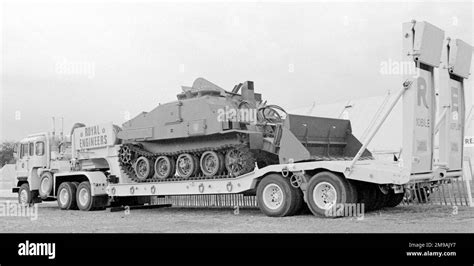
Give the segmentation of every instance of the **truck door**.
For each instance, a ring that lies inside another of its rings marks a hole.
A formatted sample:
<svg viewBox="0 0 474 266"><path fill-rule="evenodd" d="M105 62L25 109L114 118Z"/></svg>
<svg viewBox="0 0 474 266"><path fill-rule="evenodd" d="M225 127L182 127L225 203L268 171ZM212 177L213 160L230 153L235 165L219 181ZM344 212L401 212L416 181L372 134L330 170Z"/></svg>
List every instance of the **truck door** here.
<svg viewBox="0 0 474 266"><path fill-rule="evenodd" d="M28 177L28 171L29 151L29 146L28 142L21 142L19 148L19 158L16 163L16 169L18 178L19 177Z"/></svg>
<svg viewBox="0 0 474 266"><path fill-rule="evenodd" d="M47 166L47 161L45 149L46 147L46 138L43 136L34 139L34 142L30 142L29 146L30 148L29 155L30 153L30 159L28 163L29 168L46 168Z"/></svg>

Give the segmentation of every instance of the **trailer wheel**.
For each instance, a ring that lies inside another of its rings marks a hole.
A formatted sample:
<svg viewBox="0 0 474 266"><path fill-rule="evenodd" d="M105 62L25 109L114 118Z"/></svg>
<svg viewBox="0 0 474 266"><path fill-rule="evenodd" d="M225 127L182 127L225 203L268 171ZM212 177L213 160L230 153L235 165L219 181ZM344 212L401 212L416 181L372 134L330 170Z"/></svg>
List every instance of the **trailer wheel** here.
<svg viewBox="0 0 474 266"><path fill-rule="evenodd" d="M278 174L270 174L261 180L257 188L257 201L260 209L266 216L276 217L291 216L297 212L302 203L302 194L300 189L291 186L289 179L285 178Z"/></svg>
<svg viewBox="0 0 474 266"><path fill-rule="evenodd" d="M58 189L57 196L57 200L59 208L63 210L72 210L77 209L76 199L76 195L77 185L72 182L64 182L62 183L61 183Z"/></svg>
<svg viewBox="0 0 474 266"><path fill-rule="evenodd" d="M30 188L28 183L25 183L21 185L18 192L18 200L19 204L27 205L28 204L32 203L32 198Z"/></svg>
<svg viewBox="0 0 474 266"><path fill-rule="evenodd" d="M384 194L378 185L374 185L374 188L376 192L376 196L373 208L373 210L378 210L384 207L388 198L387 194Z"/></svg>
<svg viewBox="0 0 474 266"><path fill-rule="evenodd" d="M364 208L367 212L368 211L374 210L376 199L376 189L374 185L369 183L358 181L355 183L357 188L358 194L358 203L363 204L364 204Z"/></svg>
<svg viewBox="0 0 474 266"><path fill-rule="evenodd" d="M43 172L41 175L40 179L39 194L41 198L41 199L46 200L50 195L52 190L53 182L53 176L51 172Z"/></svg>
<svg viewBox="0 0 474 266"><path fill-rule="evenodd" d="M341 215L336 211L338 208L338 204L353 203L354 198L353 191L348 181L343 177L330 172L320 172L311 178L308 184L306 196L307 196L307 203L309 208L314 215L335 217Z"/></svg>
<svg viewBox="0 0 474 266"><path fill-rule="evenodd" d="M385 206L388 207L395 207L399 205L402 201L404 198L404 193L400 193L396 194L392 189L387 196L388 196L388 198L386 202L385 201Z"/></svg>
<svg viewBox="0 0 474 266"><path fill-rule="evenodd" d="M306 204L304 204L304 196L302 191L298 188L295 189L296 194L295 199L294 206L293 210L287 215L290 216L295 215L302 214L304 208Z"/></svg>
<svg viewBox="0 0 474 266"><path fill-rule="evenodd" d="M103 209L105 208L107 203L108 197L104 196L92 196L90 183L87 181L82 181L84 182L80 183L77 189L76 194L76 200L78 208L83 211L87 211Z"/></svg>

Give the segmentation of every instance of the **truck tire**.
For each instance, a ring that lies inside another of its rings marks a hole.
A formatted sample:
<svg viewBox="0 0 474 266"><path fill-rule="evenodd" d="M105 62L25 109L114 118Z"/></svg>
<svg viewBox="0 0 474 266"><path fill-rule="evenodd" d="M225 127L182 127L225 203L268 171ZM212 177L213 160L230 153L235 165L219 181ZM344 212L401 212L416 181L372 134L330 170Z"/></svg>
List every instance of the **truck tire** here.
<svg viewBox="0 0 474 266"><path fill-rule="evenodd" d="M76 202L79 209L79 210L83 211L100 210L105 208L107 201L106 203L107 196L92 196L91 191L91 187L89 181L84 181L77 186L76 197Z"/></svg>
<svg viewBox="0 0 474 266"><path fill-rule="evenodd" d="M50 195L52 191L53 181L53 176L51 172L43 172L41 175L40 179L39 192L39 196L40 196L42 200L46 200Z"/></svg>
<svg viewBox="0 0 474 266"><path fill-rule="evenodd" d="M388 207L395 207L399 205L402 201L404 197L404 193L399 193L397 194L392 190L391 189L388 195L387 194L388 198L386 202L385 201L385 206Z"/></svg>
<svg viewBox="0 0 474 266"><path fill-rule="evenodd" d="M64 182L62 183L61 183L58 189L57 196L57 200L59 208L63 210L77 210L78 208L76 201L76 197L77 185L72 182Z"/></svg>
<svg viewBox="0 0 474 266"><path fill-rule="evenodd" d="M18 200L19 204L31 204L32 202L32 197L29 185L28 183L25 183L21 185L19 190L18 193Z"/></svg>
<svg viewBox="0 0 474 266"><path fill-rule="evenodd" d="M272 217L279 217L294 215L302 203L302 197L301 190L292 186L290 183L289 179L277 174L270 174L263 178L260 182L257 188L257 200L260 210L266 215Z"/></svg>
<svg viewBox="0 0 474 266"><path fill-rule="evenodd" d="M333 217L341 216L341 214L336 211L338 208L338 204L354 203L353 189L347 180L343 176L335 174L331 172L320 172L311 178L308 184L306 195L306 201L310 210L313 214L318 216Z"/></svg>

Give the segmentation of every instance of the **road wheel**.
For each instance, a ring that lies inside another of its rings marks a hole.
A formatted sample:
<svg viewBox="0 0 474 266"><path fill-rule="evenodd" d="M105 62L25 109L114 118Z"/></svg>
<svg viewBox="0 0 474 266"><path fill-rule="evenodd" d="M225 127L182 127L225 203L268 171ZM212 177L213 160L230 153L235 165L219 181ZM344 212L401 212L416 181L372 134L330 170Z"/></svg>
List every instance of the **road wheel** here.
<svg viewBox="0 0 474 266"><path fill-rule="evenodd" d="M83 211L87 211L103 209L105 208L108 201L108 197L104 195L96 196L92 196L90 183L88 181L84 181L77 186L76 196L76 200L78 208Z"/></svg>
<svg viewBox="0 0 474 266"><path fill-rule="evenodd" d="M347 180L342 176L329 172L320 172L311 178L308 184L307 191L307 203L309 208L314 215L327 216L340 216L341 214L336 211L338 208L338 204L354 203L353 189Z"/></svg>
<svg viewBox="0 0 474 266"><path fill-rule="evenodd" d="M392 190L391 189L388 195L387 194L388 198L386 202L385 201L385 206L388 207L395 207L399 205L402 201L404 198L404 193L399 193L397 194Z"/></svg>
<svg viewBox="0 0 474 266"><path fill-rule="evenodd" d="M76 195L77 185L72 182L64 182L62 183L61 183L58 189L57 196L57 200L59 208L63 210L72 210L77 209L76 199Z"/></svg>
<svg viewBox="0 0 474 266"><path fill-rule="evenodd" d="M278 174L270 174L261 180L257 188L257 199L258 205L261 211L268 216L275 217L280 217L294 215L298 208L302 203L302 194L298 192L301 189L291 186L289 179L285 178Z"/></svg>
<svg viewBox="0 0 474 266"><path fill-rule="evenodd" d="M222 172L224 168L224 156L213 151L207 151L202 154L200 161L200 167L202 172L205 176L209 176L211 177L217 175L217 174Z"/></svg>
<svg viewBox="0 0 474 266"><path fill-rule="evenodd" d="M149 159L144 156L138 158L135 164L135 173L137 177L140 181L143 181L153 176L154 172L153 168L152 167L152 163Z"/></svg>
<svg viewBox="0 0 474 266"><path fill-rule="evenodd" d="M19 190L18 193L18 200L19 204L23 204L24 205L32 203L32 198L30 189L28 183L25 183L21 185Z"/></svg>
<svg viewBox="0 0 474 266"><path fill-rule="evenodd" d="M53 182L53 176L51 172L43 172L40 177L39 194L41 198L41 199L45 200L46 199L50 196L52 190Z"/></svg>
<svg viewBox="0 0 474 266"><path fill-rule="evenodd" d="M199 170L199 161L197 157L193 155L186 153L179 155L179 156L176 164L178 176L182 178L188 178L194 176L196 176Z"/></svg>
<svg viewBox="0 0 474 266"><path fill-rule="evenodd" d="M161 179L165 179L171 177L175 174L176 170L175 165L175 161L166 156L161 156L156 159L154 167L155 175L157 178Z"/></svg>

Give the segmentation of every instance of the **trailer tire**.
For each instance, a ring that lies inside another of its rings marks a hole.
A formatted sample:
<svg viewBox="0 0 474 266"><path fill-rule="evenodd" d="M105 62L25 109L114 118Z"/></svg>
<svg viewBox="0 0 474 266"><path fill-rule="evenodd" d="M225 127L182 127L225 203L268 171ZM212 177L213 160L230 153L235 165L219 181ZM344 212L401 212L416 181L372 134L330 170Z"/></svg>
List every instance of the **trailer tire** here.
<svg viewBox="0 0 474 266"><path fill-rule="evenodd" d="M62 183L61 183L58 189L57 196L57 200L59 208L63 210L77 210L78 207L76 203L76 195L77 185L72 182L64 182Z"/></svg>
<svg viewBox="0 0 474 266"><path fill-rule="evenodd" d="M346 203L357 203L358 201L358 197L359 197L357 189L355 185L354 181L347 179L346 178L347 182L349 191L348 195L349 194L348 202Z"/></svg>
<svg viewBox="0 0 474 266"><path fill-rule="evenodd" d="M306 195L306 201L311 212L315 215L329 217L337 217L342 215L338 211L338 204L353 203L354 198L353 191L348 181L343 176L330 172L320 172L311 178L308 184ZM325 202L328 197L330 202Z"/></svg>
<svg viewBox="0 0 474 266"><path fill-rule="evenodd" d="M304 197L303 193L300 188L296 188L296 193L294 206L294 210L293 210L287 215L289 216L301 214L306 204L304 204Z"/></svg>
<svg viewBox="0 0 474 266"><path fill-rule="evenodd" d="M32 202L32 197L29 185L28 183L23 183L20 187L18 193L18 200L19 204L31 204Z"/></svg>
<svg viewBox="0 0 474 266"><path fill-rule="evenodd" d="M388 200L388 195L383 193L380 188L376 185L374 185L375 191L376 191L376 195L374 205L373 210L378 210L386 206L387 198Z"/></svg>
<svg viewBox="0 0 474 266"><path fill-rule="evenodd" d="M385 204L386 207L395 207L397 206L403 201L404 197L404 193L400 193L396 194L392 189L387 196L388 196L388 198Z"/></svg>
<svg viewBox="0 0 474 266"><path fill-rule="evenodd" d="M358 194L358 203L360 204L364 204L364 208L366 211L370 211L374 210L376 199L376 195L375 186L372 184L360 181L356 181L355 183L357 188Z"/></svg>
<svg viewBox="0 0 474 266"><path fill-rule="evenodd" d="M53 176L51 172L47 172L47 171L41 174L40 180L39 191L39 195L43 201L44 200L47 199L50 195L52 191L53 183Z"/></svg>
<svg viewBox="0 0 474 266"><path fill-rule="evenodd" d="M77 189L76 194L76 199L77 205L80 210L85 211L100 210L105 208L106 206L106 199L108 199L108 197L104 195L98 196L92 196L91 191L91 187L89 181L82 181L84 182L80 183Z"/></svg>
<svg viewBox="0 0 474 266"><path fill-rule="evenodd" d="M285 178L279 174L271 174L264 177L259 183L257 190L257 200L260 210L266 215L272 217L279 217L294 215L302 203L302 196L298 191L302 191L298 188L296 188L291 185L289 179Z"/></svg>

